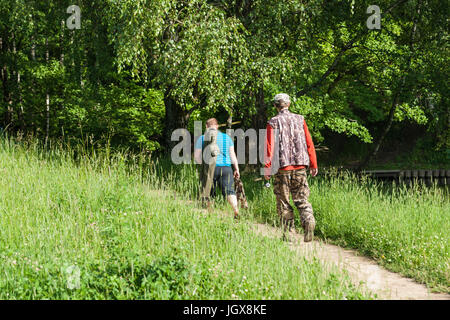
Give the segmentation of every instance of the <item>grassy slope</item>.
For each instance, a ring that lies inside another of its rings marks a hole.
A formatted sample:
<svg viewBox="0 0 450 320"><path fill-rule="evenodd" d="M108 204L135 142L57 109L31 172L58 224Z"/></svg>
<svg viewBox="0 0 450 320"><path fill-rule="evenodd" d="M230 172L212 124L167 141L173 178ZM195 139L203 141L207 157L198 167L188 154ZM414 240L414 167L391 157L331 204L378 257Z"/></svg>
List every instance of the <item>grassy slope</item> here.
<svg viewBox="0 0 450 320"><path fill-rule="evenodd" d="M309 179L311 192L310 200L314 209L317 222L316 235L342 246L358 249L362 254L370 256L389 269L424 283L434 291L441 292L450 292L450 213L450 204L449 189L435 187L427 188L416 184L412 187L383 185L369 181L362 181L350 175L342 176L338 179L334 173ZM275 199L272 187L265 189L263 181L253 181L261 176L249 174L243 178L250 207L246 214L249 219L278 224ZM174 166L166 161L157 164L160 174L166 173L166 179L169 187L188 197L195 198L197 177L194 166ZM297 222L297 229L302 229Z"/></svg>
<svg viewBox="0 0 450 320"><path fill-rule="evenodd" d="M314 209L317 222L316 235L329 240L339 245L358 249L362 254L375 258L381 265L426 284L435 291L450 293L450 202L448 190L441 188L427 188L417 185L411 188L401 187L383 187L367 181L360 181L350 176L339 179L332 176L310 179L311 194L310 199ZM262 188L261 184L249 181L246 185L251 200L251 209L256 218L265 221L277 221L275 198L271 189Z"/></svg>
<svg viewBox="0 0 450 320"><path fill-rule="evenodd" d="M310 200L314 209L317 222L316 235L342 246L358 249L362 254L370 256L389 269L424 283L434 291L441 292L450 292L450 213L450 204L449 189L435 187L427 188L416 184L412 187L383 185L368 181L362 181L352 176L342 176L338 179L335 174L328 174L313 179L309 178L311 190ZM265 188L263 181L253 181L261 176L249 174L243 178L250 208L245 214L248 219L278 224L278 219L273 188ZM194 165L174 166L166 161L156 164L161 175L166 174L167 186L188 197L195 198L197 176ZM301 229L298 223L296 228Z"/></svg>
<svg viewBox="0 0 450 320"><path fill-rule="evenodd" d="M141 175L144 167L139 164L127 171L124 159L120 154L107 163L100 157L94 160L87 160L75 165L65 153L55 150L42 157L32 145L26 149L3 140L0 144L0 260L0 299L312 299L355 299L368 297L350 284L349 279L336 271L325 271L318 261L309 262L291 252L286 243L261 237L252 233L247 222L236 223L230 218L221 218L215 215L204 215L192 205L174 200L163 190L151 191L162 187L151 171L143 181Z"/></svg>

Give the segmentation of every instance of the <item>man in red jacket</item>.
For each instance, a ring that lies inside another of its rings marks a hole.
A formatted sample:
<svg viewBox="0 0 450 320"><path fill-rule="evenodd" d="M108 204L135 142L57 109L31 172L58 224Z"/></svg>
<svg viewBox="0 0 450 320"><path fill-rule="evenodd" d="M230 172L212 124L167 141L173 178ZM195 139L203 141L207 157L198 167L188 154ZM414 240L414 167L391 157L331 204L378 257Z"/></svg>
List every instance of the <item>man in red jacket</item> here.
<svg viewBox="0 0 450 320"><path fill-rule="evenodd" d="M278 111L277 115L268 121L267 128L266 142L265 179L270 180L272 166L279 164L279 169L274 177L274 192L276 196L277 206L277 211L280 218L284 233L284 237L286 237L286 231L290 231L294 221L294 211L291 205L289 204L290 194L292 194L293 202L299 211L302 226L304 230L304 241L308 242L312 241L315 227L315 220L312 207L308 200L310 192L307 180L306 168L310 167L310 174L314 177L318 174L317 160L314 145L303 116L292 113L288 109L290 105L290 97L286 94L277 94L274 98L273 102ZM273 158L278 159L278 163L272 163ZM277 143L277 148L275 148L275 140Z"/></svg>

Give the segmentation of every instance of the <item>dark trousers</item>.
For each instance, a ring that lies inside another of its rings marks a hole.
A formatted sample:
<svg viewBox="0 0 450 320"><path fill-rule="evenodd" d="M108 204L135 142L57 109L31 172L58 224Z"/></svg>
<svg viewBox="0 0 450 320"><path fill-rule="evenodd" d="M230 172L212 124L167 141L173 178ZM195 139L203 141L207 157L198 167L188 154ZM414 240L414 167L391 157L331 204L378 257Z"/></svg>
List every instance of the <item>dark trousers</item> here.
<svg viewBox="0 0 450 320"><path fill-rule="evenodd" d="M235 195L234 184L233 169L229 166L216 166L214 174L213 185L211 192L211 196L215 198L216 194L217 186L220 186L222 193L223 197L230 195Z"/></svg>

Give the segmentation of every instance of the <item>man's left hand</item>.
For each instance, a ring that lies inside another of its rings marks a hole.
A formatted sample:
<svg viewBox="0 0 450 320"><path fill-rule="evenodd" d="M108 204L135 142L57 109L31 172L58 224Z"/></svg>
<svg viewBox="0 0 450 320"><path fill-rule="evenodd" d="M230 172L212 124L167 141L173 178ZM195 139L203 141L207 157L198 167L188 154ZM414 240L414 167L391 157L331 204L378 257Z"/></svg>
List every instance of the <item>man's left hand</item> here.
<svg viewBox="0 0 450 320"><path fill-rule="evenodd" d="M310 171L311 176L314 177L318 174L318 169L316 168L311 168Z"/></svg>

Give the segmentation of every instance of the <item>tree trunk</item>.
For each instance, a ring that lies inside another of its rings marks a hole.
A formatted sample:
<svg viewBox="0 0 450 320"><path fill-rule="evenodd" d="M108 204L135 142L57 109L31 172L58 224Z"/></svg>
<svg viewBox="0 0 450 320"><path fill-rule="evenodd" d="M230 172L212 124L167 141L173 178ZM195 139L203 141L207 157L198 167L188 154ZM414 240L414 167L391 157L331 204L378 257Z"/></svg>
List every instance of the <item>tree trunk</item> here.
<svg viewBox="0 0 450 320"><path fill-rule="evenodd" d="M6 103L7 92L6 85L6 64L5 64L1 66L1 72L0 74L2 82L3 96L4 102ZM3 39L4 38L0 37L0 51L2 55L3 53ZM6 117L4 125L6 125Z"/></svg>
<svg viewBox="0 0 450 320"><path fill-rule="evenodd" d="M256 130L261 129L265 129L267 125L267 109L268 107L264 100L264 86L262 82L261 85L258 90L256 96L256 114L253 123L254 123L254 127Z"/></svg>
<svg viewBox="0 0 450 320"><path fill-rule="evenodd" d="M11 114L12 106L12 96L9 83L10 81L9 76L9 72L7 64L6 65L6 61L1 68L2 87L3 91L3 98L7 109L5 110L4 117L4 130L8 129L12 124L12 112ZM2 39L0 43L0 50L9 54L10 48L7 42Z"/></svg>
<svg viewBox="0 0 450 320"><path fill-rule="evenodd" d="M175 142L171 141L171 136L173 131L180 128L186 128L187 123L184 109L170 96L171 89L167 88L164 95L165 115L165 123L163 135L164 141L164 146L169 153L172 149L178 142L176 140Z"/></svg>
<svg viewBox="0 0 450 320"><path fill-rule="evenodd" d="M33 62L33 64L36 60L36 48L34 35L32 35L31 38L31 58ZM32 86L31 88L32 96L35 97L35 91L36 83L34 77L32 79ZM36 127L34 121L35 121L33 115L30 119L30 124L31 128L34 128L31 130L35 130Z"/></svg>
<svg viewBox="0 0 450 320"><path fill-rule="evenodd" d="M228 129L232 129L233 118L232 114L230 114L227 120L227 127Z"/></svg>
<svg viewBox="0 0 450 320"><path fill-rule="evenodd" d="M63 67L64 63L64 29L65 23L63 19L61 22L61 26L60 43L60 51L61 49L60 58L60 63Z"/></svg>
<svg viewBox="0 0 450 320"><path fill-rule="evenodd" d="M362 162L358 165L357 170L358 171L360 171L367 166L370 161L375 157L379 150L392 125L395 112L396 109L398 104L398 99L400 92L397 92L393 100L391 108L388 117L388 119L380 136L372 149Z"/></svg>
<svg viewBox="0 0 450 320"><path fill-rule="evenodd" d="M12 71L11 73L10 71L11 79L11 86L12 86L11 90L9 90L8 106L8 110L7 112L11 130L14 126L14 118L13 120L14 108L13 97L14 85L15 77L16 73L13 67L11 67ZM15 56L16 52L15 38L15 34L13 31L12 36L12 47L13 56ZM8 49L8 52L10 52L10 49Z"/></svg>
<svg viewBox="0 0 450 320"><path fill-rule="evenodd" d="M20 70L17 75L17 79L18 97L18 103L19 107L18 118L21 132L24 133L25 129L24 113L22 97L21 86L21 75Z"/></svg>
<svg viewBox="0 0 450 320"><path fill-rule="evenodd" d="M48 88L47 86L46 93L46 128L45 133L46 131L45 138L45 147L47 147L48 140L49 136L50 114L50 97ZM45 42L46 50L46 62L48 65L49 59L49 54L48 39L47 37Z"/></svg>
<svg viewBox="0 0 450 320"><path fill-rule="evenodd" d="M74 69L74 81L82 86L82 72L81 68L82 68L81 64L82 54L75 43L77 43L77 39L76 37L75 30L71 30L71 43L70 47L72 48L73 52L72 56L73 56L72 64Z"/></svg>
<svg viewBox="0 0 450 320"><path fill-rule="evenodd" d="M31 49L31 55L32 61L35 61L36 59L36 48L34 40L34 36L31 36L31 40L32 44Z"/></svg>
<svg viewBox="0 0 450 320"><path fill-rule="evenodd" d="M15 37L13 32L13 38L12 36L13 42L13 54L15 63L14 64L13 78L15 82L14 93L12 96L13 97L15 102L14 104L18 106L17 113L17 118L19 123L19 127L23 134L24 129L23 116L23 110L21 90L21 75L20 70L18 70L17 60L16 56L17 52L16 42ZM11 118L14 111L12 107L10 108ZM13 99L11 99L10 103L12 104L13 103Z"/></svg>

